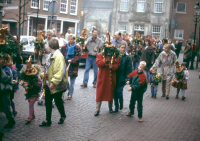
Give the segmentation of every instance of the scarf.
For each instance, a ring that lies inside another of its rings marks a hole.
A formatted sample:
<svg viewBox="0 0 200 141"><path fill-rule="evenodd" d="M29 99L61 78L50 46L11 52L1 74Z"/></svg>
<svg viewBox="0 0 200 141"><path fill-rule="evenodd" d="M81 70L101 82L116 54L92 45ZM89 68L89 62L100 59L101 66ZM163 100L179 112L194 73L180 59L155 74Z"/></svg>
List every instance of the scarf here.
<svg viewBox="0 0 200 141"><path fill-rule="evenodd" d="M67 54L66 59L70 59L69 58L70 55L74 55L74 49L76 45L76 44L75 42L73 46L69 46L70 44L67 45L68 49L68 50Z"/></svg>

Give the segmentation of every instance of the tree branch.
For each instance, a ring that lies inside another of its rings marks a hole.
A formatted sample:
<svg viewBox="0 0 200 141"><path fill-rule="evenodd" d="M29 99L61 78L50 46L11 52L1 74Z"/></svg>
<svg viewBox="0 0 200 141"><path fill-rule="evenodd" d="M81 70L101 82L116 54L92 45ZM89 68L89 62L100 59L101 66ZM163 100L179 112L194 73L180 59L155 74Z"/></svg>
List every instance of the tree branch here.
<svg viewBox="0 0 200 141"><path fill-rule="evenodd" d="M20 6L22 8L23 7L31 1L32 0L28 0L24 5Z"/></svg>

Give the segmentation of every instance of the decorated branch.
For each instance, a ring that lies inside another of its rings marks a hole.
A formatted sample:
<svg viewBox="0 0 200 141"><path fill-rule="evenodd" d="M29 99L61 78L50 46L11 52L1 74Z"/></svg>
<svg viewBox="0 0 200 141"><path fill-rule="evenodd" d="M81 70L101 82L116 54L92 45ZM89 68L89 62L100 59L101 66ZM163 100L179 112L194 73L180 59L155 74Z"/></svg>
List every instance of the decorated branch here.
<svg viewBox="0 0 200 141"><path fill-rule="evenodd" d="M18 47L15 40L11 38L8 37L10 36L6 34L9 32L8 28L0 28L0 58L3 58L5 54L9 54L13 59L17 57L18 53Z"/></svg>
<svg viewBox="0 0 200 141"><path fill-rule="evenodd" d="M45 54L45 50L44 50L46 42L44 42L44 39L42 35L42 31L39 31L38 35L35 42L34 40L33 42L35 46L34 53L34 54L38 54L40 57L44 52Z"/></svg>
<svg viewBox="0 0 200 141"><path fill-rule="evenodd" d="M82 33L82 35L77 37L76 40L77 43L80 43L81 49L84 50L85 50L85 42L87 38L87 29L88 28L84 27Z"/></svg>
<svg viewBox="0 0 200 141"><path fill-rule="evenodd" d="M139 33L137 31L136 34L134 38L131 42L132 44L136 44L139 45L143 44L143 42L141 38L139 38Z"/></svg>
<svg viewBox="0 0 200 141"><path fill-rule="evenodd" d="M180 67L179 61L177 61L175 62L176 70L175 77L173 81L171 82L173 83L177 81L178 80L183 80L184 78L184 73L183 68Z"/></svg>

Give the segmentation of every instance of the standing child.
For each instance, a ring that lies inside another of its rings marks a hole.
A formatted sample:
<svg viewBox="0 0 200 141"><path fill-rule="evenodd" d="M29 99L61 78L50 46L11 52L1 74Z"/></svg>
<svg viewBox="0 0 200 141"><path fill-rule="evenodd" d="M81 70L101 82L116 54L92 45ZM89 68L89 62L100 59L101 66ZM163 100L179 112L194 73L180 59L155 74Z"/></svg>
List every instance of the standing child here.
<svg viewBox="0 0 200 141"><path fill-rule="evenodd" d="M13 115L15 117L17 113L16 109L15 108L15 104L13 100L14 98L14 94L17 90L19 85L18 82L16 66L12 64L14 63L13 62L12 58L9 58L7 65L8 66L11 68L13 77L13 86L12 84L13 88L12 91L10 93L10 99Z"/></svg>
<svg viewBox="0 0 200 141"><path fill-rule="evenodd" d="M180 69L179 63L177 60L176 65L177 66L176 69L177 67L176 73L176 77L173 81L172 86L175 86L173 87L177 88L177 92L176 99L178 99L178 96L181 88L182 91L182 100L185 100L185 91L187 88L187 82L189 78L189 73L186 67L187 65L186 61L185 63L184 61L181 65L181 67Z"/></svg>
<svg viewBox="0 0 200 141"><path fill-rule="evenodd" d="M24 94L29 103L29 117L25 120L28 121L24 124L26 125L30 123L35 117L34 111L34 107L35 101L38 101L39 95L40 89L41 91L42 84L41 77L40 79L39 73L41 69L40 68L38 65L33 67L31 63L32 59L30 55L27 66L20 74L19 77L21 80L20 85L21 85L25 88L25 92Z"/></svg>
<svg viewBox="0 0 200 141"><path fill-rule="evenodd" d="M130 88L128 88L128 91L132 91L130 103L129 107L130 111L126 114L126 116L130 116L134 115L135 103L137 100L137 106L139 122L141 122L143 121L142 116L143 107L142 103L143 99L143 94L146 92L147 88L146 76L143 71L144 71L146 66L146 62L145 61L141 61L138 67L138 71L134 71L127 76L131 79L130 82L128 80L127 84L130 84Z"/></svg>
<svg viewBox="0 0 200 141"><path fill-rule="evenodd" d="M158 85L161 80L161 76L158 72L157 74L157 68L156 67L152 67L152 74L150 75L150 79L151 93L152 94L151 98L155 98L156 99Z"/></svg>

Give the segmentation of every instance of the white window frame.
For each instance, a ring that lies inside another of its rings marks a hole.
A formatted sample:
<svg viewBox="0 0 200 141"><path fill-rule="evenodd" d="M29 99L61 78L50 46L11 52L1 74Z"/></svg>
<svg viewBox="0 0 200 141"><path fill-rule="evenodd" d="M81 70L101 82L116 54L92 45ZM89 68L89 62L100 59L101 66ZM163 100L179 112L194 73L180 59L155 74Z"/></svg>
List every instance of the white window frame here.
<svg viewBox="0 0 200 141"><path fill-rule="evenodd" d="M65 1L67 1L66 6L66 11L64 12L65 11L61 11L61 4L65 4L63 3L61 3L61 0L60 1L60 13L67 14L68 12L68 0Z"/></svg>
<svg viewBox="0 0 200 141"><path fill-rule="evenodd" d="M159 25L153 25L152 28L152 32L154 35L155 36L159 36L160 38L161 34L161 26ZM157 28L158 29L159 27L160 32L155 31L153 30Z"/></svg>
<svg viewBox="0 0 200 141"><path fill-rule="evenodd" d="M178 2L176 6L176 13L181 13L186 14L186 3L182 2ZM184 12L178 11L177 12L178 6L179 3L184 3L185 5L185 11Z"/></svg>
<svg viewBox="0 0 200 141"><path fill-rule="evenodd" d="M78 2L78 0L76 0L76 9L75 13L71 13L71 8L72 4L71 6L72 1L73 0L71 0L70 7L70 15L77 15Z"/></svg>
<svg viewBox="0 0 200 141"><path fill-rule="evenodd" d="M120 24L118 25L118 31L120 31L123 34L124 32L127 32L127 24ZM124 30L122 28L124 28ZM121 30L122 29L122 30Z"/></svg>
<svg viewBox="0 0 200 141"><path fill-rule="evenodd" d="M120 11L124 12L128 12L129 10L129 0L121 0L120 7ZM124 7L127 5L127 7L125 9Z"/></svg>
<svg viewBox="0 0 200 141"><path fill-rule="evenodd" d="M134 31L144 31L145 27L144 25L136 24L134 26ZM137 26L138 28L139 29L136 28Z"/></svg>
<svg viewBox="0 0 200 141"><path fill-rule="evenodd" d="M146 0L137 0L137 12L145 12L145 8ZM139 11L138 6L139 3L144 3L144 11Z"/></svg>
<svg viewBox="0 0 200 141"><path fill-rule="evenodd" d="M162 2L158 2L157 0L154 0L154 13L163 13L163 5L163 0L162 1ZM155 6L160 4L162 4L162 11L160 12L155 11L157 10L157 8L156 10L157 6Z"/></svg>
<svg viewBox="0 0 200 141"><path fill-rule="evenodd" d="M48 11L48 8L45 8L44 5L45 5L44 2L47 1L49 2L49 5L52 0L43 0L43 9L44 11Z"/></svg>
<svg viewBox="0 0 200 141"><path fill-rule="evenodd" d="M177 39L183 39L184 35L184 30L180 29L175 29L174 32L174 38ZM176 37L176 32L182 32L182 37Z"/></svg>
<svg viewBox="0 0 200 141"><path fill-rule="evenodd" d="M38 0L39 2L39 7L33 7L32 5L32 1L36 1L35 0L31 0L31 1L30 5L31 3L31 8L34 9L40 9L40 0Z"/></svg>

